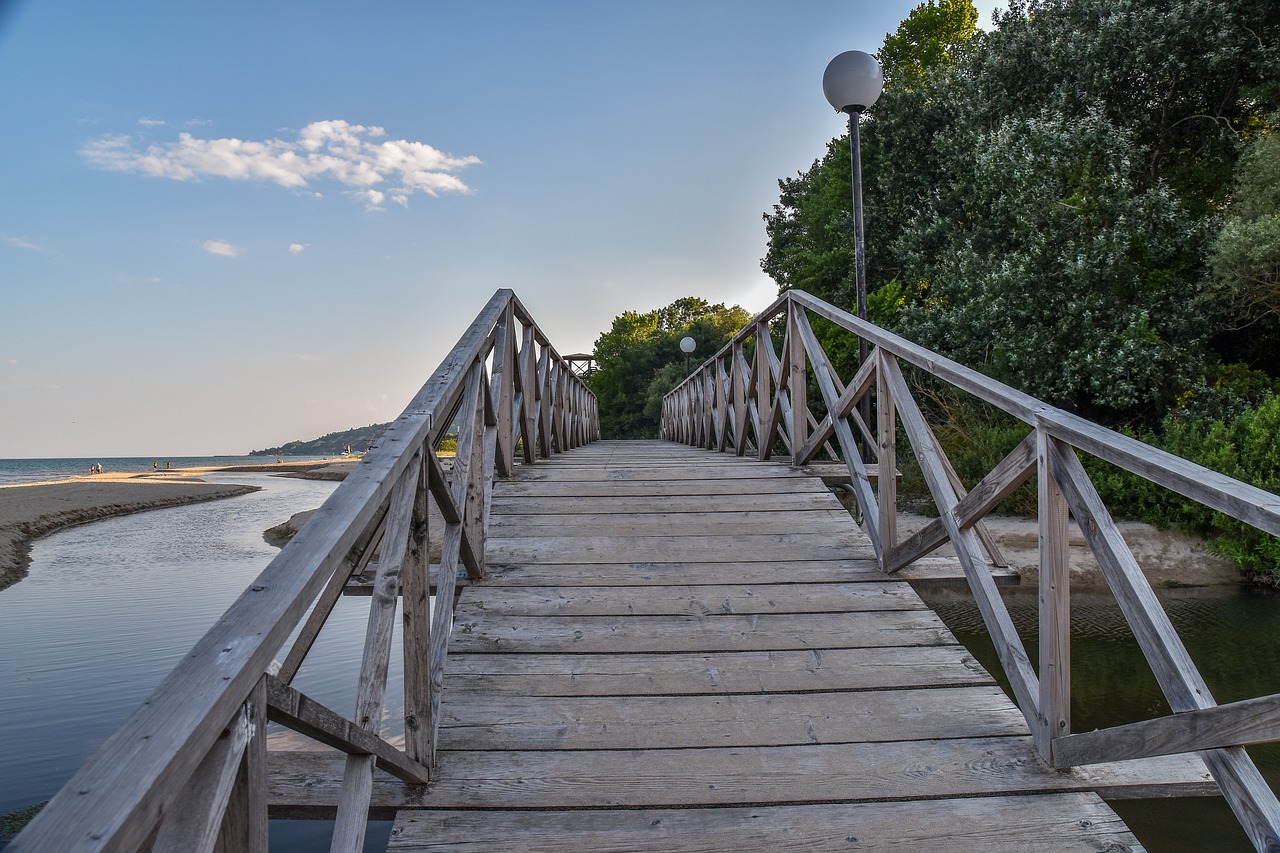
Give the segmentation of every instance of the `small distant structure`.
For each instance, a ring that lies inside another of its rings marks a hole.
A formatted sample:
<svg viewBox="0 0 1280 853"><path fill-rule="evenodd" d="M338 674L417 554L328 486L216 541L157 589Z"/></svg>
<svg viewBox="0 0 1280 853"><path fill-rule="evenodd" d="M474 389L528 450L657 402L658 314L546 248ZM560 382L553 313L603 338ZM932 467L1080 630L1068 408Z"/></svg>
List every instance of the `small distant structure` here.
<svg viewBox="0 0 1280 853"><path fill-rule="evenodd" d="M563 356L564 360L568 363L575 376L585 380L590 377L597 369L593 354L587 353L581 353Z"/></svg>

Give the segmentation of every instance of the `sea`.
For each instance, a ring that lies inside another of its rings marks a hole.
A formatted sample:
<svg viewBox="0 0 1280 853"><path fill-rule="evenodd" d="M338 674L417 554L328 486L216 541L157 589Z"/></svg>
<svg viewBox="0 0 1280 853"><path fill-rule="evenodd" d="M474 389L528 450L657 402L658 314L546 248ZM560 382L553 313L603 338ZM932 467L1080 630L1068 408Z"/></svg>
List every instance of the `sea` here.
<svg viewBox="0 0 1280 853"><path fill-rule="evenodd" d="M0 459L0 486L68 479L90 476L90 466L100 465L102 473L139 473L150 472L156 468L227 467L270 464L280 459L287 462L312 461L331 457L323 456L248 456L218 455L214 456L140 457L100 457Z"/></svg>

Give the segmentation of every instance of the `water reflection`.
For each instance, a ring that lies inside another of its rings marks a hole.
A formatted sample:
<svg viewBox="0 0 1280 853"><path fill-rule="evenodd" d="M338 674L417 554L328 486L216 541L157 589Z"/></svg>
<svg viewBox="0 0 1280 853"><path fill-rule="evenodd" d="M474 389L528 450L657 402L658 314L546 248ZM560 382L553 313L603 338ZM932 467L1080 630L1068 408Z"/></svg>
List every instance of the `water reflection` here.
<svg viewBox="0 0 1280 853"><path fill-rule="evenodd" d="M1219 704L1280 691L1280 595L1272 591L1241 587L1159 589L1158 597ZM1085 731L1169 714L1170 709L1114 598L1107 591L1075 591L1072 596L1072 728ZM1219 799L1197 798L1118 802L1111 804L1150 851L1253 851L1226 803ZM1008 688L972 597L967 591L922 588L919 593L977 658ZM1037 660L1037 589L1024 586L1001 590L1005 603L1033 662ZM1280 744L1265 744L1247 750L1274 790L1280 788Z"/></svg>
<svg viewBox="0 0 1280 853"><path fill-rule="evenodd" d="M29 577L0 593L0 746L6 768L0 776L0 814L48 800L139 704L278 551L262 541L262 531L297 512L317 507L334 489L334 483L277 478L259 474L207 476L210 481L248 483L264 488L253 495L111 519L63 531L33 544ZM370 599L342 599L296 683L336 709L350 714ZM272 849L279 851L310 850L324 823L272 822ZM388 691L388 705L403 707L393 684ZM392 678L399 679L399 651L393 653ZM389 834L390 824L371 828L373 836Z"/></svg>

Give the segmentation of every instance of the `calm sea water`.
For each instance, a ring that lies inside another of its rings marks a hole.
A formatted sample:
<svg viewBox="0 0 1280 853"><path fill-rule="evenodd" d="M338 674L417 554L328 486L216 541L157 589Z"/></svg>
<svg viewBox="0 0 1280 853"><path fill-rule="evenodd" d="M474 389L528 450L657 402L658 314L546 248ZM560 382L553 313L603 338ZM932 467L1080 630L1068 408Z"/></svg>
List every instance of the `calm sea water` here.
<svg viewBox="0 0 1280 853"><path fill-rule="evenodd" d="M125 516L65 530L33 543L29 577L0 592L0 789L0 815L48 800L142 701L278 551L263 541L263 531L298 512L319 506L337 484L247 473L206 475L208 481L257 485L262 491L240 497ZM370 599L344 598L295 681L299 687L342 713L351 714ZM272 821L272 850L293 853L327 848L330 823ZM370 828L384 850L390 823ZM393 652L393 678L398 679L399 650Z"/></svg>
<svg viewBox="0 0 1280 853"><path fill-rule="evenodd" d="M258 456L186 456L182 457L113 457L0 459L0 485L6 485L66 479L89 476L90 465L100 464L104 473L140 473L153 471L153 463L163 470L167 464L174 468L205 467L211 466L224 467L270 464L280 457L290 462L306 461L328 457L300 456L278 457Z"/></svg>

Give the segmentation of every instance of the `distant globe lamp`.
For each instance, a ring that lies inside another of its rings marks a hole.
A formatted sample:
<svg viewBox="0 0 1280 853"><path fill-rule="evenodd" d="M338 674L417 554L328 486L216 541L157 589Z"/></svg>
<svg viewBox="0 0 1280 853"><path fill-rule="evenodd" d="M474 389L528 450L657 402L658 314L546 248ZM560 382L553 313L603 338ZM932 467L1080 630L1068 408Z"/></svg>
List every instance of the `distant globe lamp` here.
<svg viewBox="0 0 1280 853"><path fill-rule="evenodd" d="M686 336L681 339L679 345L681 350L685 356L685 371L687 375L689 371L689 358L696 348L696 342L691 336Z"/></svg>

